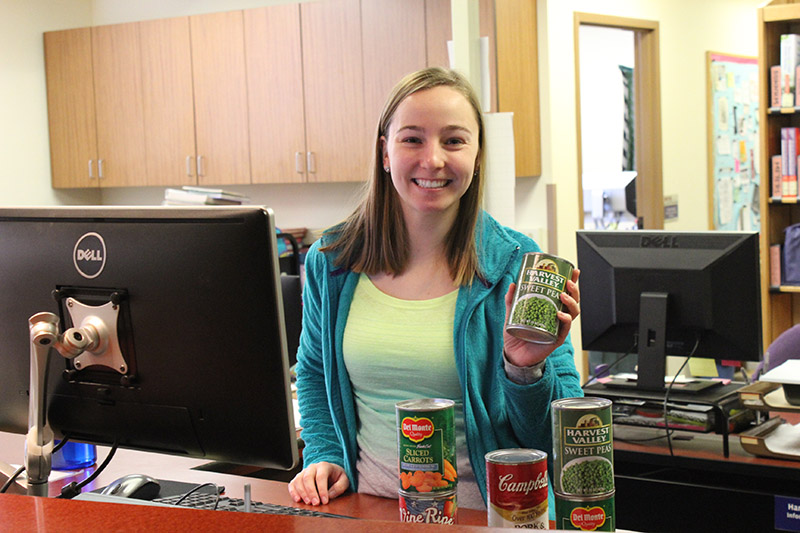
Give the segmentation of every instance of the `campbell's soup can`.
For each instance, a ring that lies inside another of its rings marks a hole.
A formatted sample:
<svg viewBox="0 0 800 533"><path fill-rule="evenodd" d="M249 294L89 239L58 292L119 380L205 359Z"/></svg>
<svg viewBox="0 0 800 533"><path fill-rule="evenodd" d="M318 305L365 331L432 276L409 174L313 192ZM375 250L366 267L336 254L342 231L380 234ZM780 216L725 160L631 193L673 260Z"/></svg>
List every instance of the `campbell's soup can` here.
<svg viewBox="0 0 800 533"><path fill-rule="evenodd" d="M440 524L451 525L456 523L457 513L457 493L453 491L424 495L417 493L410 493L398 490L400 518L401 522Z"/></svg>
<svg viewBox="0 0 800 533"><path fill-rule="evenodd" d="M454 408L454 400L432 398L401 401L396 404L396 410L400 489L407 494L415 494L446 493L455 491L458 478L456 467Z"/></svg>
<svg viewBox="0 0 800 533"><path fill-rule="evenodd" d="M615 515L614 492L597 496L576 496L554 493L556 518L555 524L557 529L562 530L596 531L615 531Z"/></svg>
<svg viewBox="0 0 800 533"><path fill-rule="evenodd" d="M498 527L540 529L549 529L547 456L545 452L532 449L502 449L485 454L487 478L487 521L489 527Z"/></svg>
<svg viewBox="0 0 800 533"><path fill-rule="evenodd" d="M538 252L524 254L516 285L513 302L506 329L509 334L526 341L545 344L555 342L558 336L560 325L557 315L563 305L559 297L566 289L566 282L571 279L574 266L569 262L556 256Z"/></svg>
<svg viewBox="0 0 800 533"><path fill-rule="evenodd" d="M555 400L551 404L553 434L553 492L568 496L594 496L612 493L615 489L613 463L612 403L610 399L591 397L578 397Z"/></svg>

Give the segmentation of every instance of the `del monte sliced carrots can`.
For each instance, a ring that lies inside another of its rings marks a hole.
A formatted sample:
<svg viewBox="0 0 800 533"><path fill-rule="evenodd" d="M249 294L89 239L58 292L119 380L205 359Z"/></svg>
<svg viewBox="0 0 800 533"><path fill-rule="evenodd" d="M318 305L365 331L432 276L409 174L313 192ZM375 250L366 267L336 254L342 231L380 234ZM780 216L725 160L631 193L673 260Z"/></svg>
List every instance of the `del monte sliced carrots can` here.
<svg viewBox="0 0 800 533"><path fill-rule="evenodd" d="M457 482L454 415L454 401L445 399L415 399L396 403L397 430L400 488L406 495L439 493L455 491Z"/></svg>

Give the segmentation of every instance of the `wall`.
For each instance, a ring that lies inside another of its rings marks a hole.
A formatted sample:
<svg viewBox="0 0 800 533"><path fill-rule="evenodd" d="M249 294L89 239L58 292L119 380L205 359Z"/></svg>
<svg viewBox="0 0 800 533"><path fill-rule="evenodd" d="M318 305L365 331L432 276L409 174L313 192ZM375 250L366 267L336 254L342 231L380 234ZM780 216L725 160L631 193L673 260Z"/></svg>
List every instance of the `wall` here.
<svg viewBox="0 0 800 533"><path fill-rule="evenodd" d="M667 223L665 228L677 230L708 230L708 214L706 151L706 75L705 52L709 50L742 55L757 55L757 8L763 0L572 0L538 0L540 97L541 101L543 173L531 190L528 212L535 212L534 199L544 196L544 184L553 183L557 190L558 237L557 242L558 255L575 261L575 231L579 229L581 217L578 206L579 184L577 166L576 86L575 82L574 13L581 12L648 20L659 22L663 177L663 195L677 195L679 200L679 218ZM581 345L579 323L573 327L572 342L577 347ZM581 370L583 358L579 355L576 362ZM526 211L517 204L517 214Z"/></svg>
<svg viewBox="0 0 800 533"><path fill-rule="evenodd" d="M0 205L41 205L97 203L100 195L94 191L54 191L50 186L50 167L43 43L43 31L85 26L91 21L91 0L60 1L50 0L5 0L0 6L0 191Z"/></svg>
<svg viewBox="0 0 800 533"><path fill-rule="evenodd" d="M574 234L580 220L576 200L578 193L575 93L573 18L574 11L658 21L660 34L660 58L663 177L664 195L677 195L679 200L679 218L666 224L669 230L708 229L708 201L706 189L706 75L705 52L709 50L744 55L757 55L757 7L764 2L757 0L611 0L539 0L540 94L542 107L543 169L542 182L557 184L558 246L560 255L574 259Z"/></svg>

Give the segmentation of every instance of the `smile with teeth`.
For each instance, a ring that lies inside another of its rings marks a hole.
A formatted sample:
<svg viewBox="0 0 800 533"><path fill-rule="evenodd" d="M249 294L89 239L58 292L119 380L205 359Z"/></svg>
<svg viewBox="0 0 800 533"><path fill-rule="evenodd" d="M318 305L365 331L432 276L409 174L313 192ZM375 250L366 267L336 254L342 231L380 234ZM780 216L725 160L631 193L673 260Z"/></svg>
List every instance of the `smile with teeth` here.
<svg viewBox="0 0 800 533"><path fill-rule="evenodd" d="M437 180L429 179L423 179L417 178L412 180L416 185L422 188L428 188L428 189L444 187L450 183L450 180L441 179Z"/></svg>

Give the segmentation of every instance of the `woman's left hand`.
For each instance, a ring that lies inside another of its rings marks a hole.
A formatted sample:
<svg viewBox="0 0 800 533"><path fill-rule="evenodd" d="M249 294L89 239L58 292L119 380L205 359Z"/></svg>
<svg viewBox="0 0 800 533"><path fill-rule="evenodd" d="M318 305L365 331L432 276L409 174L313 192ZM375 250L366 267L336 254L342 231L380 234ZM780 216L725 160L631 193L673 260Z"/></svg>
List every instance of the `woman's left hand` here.
<svg viewBox="0 0 800 533"><path fill-rule="evenodd" d="M558 347L562 345L570 331L573 320L580 314L580 293L577 283L580 273L580 269L574 269L571 280L567 280L565 292L560 295L563 305L562 310L557 313L557 317L560 322L559 334L555 342L550 344L542 344L524 341L504 331L504 353L509 362L516 366L523 367L531 366L544 360ZM505 297L506 311L506 324L511 310L516 284L512 282Z"/></svg>

